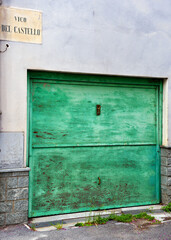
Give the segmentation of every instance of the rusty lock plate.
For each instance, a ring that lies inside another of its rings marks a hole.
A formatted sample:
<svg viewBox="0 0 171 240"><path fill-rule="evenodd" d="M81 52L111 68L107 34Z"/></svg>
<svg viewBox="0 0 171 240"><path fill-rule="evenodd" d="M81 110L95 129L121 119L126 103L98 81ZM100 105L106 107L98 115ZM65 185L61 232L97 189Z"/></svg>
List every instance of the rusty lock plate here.
<svg viewBox="0 0 171 240"><path fill-rule="evenodd" d="M101 111L101 105L96 105L96 114L99 115L100 115Z"/></svg>

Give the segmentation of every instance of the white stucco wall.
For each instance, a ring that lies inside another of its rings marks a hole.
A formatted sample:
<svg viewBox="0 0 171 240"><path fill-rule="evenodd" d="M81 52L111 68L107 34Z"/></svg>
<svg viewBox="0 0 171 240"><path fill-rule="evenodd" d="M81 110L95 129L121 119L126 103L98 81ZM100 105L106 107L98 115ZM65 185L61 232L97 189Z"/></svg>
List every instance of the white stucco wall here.
<svg viewBox="0 0 171 240"><path fill-rule="evenodd" d="M40 10L43 14L43 40L42 44L34 44L15 42L1 41L1 50L5 48L6 42L10 45L9 49L4 53L0 55L0 74L1 88L0 97L1 103L0 109L2 112L0 127L1 131L18 132L22 130L26 136L27 122L27 69L36 69L57 71L95 73L137 76L162 77L168 77L168 82L165 87L164 144L171 144L171 105L168 97L171 93L171 0L86 0L82 1L78 0L8 0L2 0L2 5L21 8ZM168 120L167 117L167 105L168 107ZM167 135L170 136L167 143ZM167 130L167 120L169 128Z"/></svg>

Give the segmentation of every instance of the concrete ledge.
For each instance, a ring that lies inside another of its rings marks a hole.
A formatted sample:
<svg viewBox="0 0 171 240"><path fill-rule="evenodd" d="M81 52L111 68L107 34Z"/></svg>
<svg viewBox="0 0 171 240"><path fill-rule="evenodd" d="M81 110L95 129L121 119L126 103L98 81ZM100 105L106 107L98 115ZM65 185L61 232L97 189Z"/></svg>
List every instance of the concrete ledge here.
<svg viewBox="0 0 171 240"><path fill-rule="evenodd" d="M27 172L31 170L29 167L25 167L27 168L20 168L6 169L0 169L0 173L13 172Z"/></svg>
<svg viewBox="0 0 171 240"><path fill-rule="evenodd" d="M160 148L162 148L171 149L171 146L167 146L161 145Z"/></svg>

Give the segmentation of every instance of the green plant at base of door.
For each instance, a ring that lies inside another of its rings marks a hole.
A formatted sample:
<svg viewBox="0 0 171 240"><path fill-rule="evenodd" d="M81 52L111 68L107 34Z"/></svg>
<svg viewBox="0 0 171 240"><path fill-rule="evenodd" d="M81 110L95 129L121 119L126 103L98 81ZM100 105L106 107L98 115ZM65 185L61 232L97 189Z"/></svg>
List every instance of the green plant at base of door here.
<svg viewBox="0 0 171 240"><path fill-rule="evenodd" d="M78 223L74 225L77 226L81 227L85 226L88 226L104 224L108 222L109 221L113 220L119 222L129 223L138 219L143 219L147 220L151 222L151 224L160 224L161 222L157 220L153 217L149 215L145 212L143 212L136 215L128 214L122 214L120 215L112 214L108 217L104 217L102 218L101 216L93 217L93 218L90 222L89 220L84 223Z"/></svg>
<svg viewBox="0 0 171 240"><path fill-rule="evenodd" d="M171 202L169 203L167 203L169 204L163 207L162 206L162 210L166 211L167 212L171 212Z"/></svg>
<svg viewBox="0 0 171 240"><path fill-rule="evenodd" d="M63 224L58 223L56 224L50 224L53 226L58 230L61 230L63 228Z"/></svg>

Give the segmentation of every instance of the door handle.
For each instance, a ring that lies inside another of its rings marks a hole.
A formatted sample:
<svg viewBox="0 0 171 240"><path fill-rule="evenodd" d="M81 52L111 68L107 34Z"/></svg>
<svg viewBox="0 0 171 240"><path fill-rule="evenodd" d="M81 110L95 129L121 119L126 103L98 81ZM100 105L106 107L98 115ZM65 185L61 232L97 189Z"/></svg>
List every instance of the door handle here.
<svg viewBox="0 0 171 240"><path fill-rule="evenodd" d="M96 105L96 114L99 115L100 115L101 111L101 105Z"/></svg>
<svg viewBox="0 0 171 240"><path fill-rule="evenodd" d="M99 176L98 178L99 182L98 185L102 184L101 183L101 180Z"/></svg>

